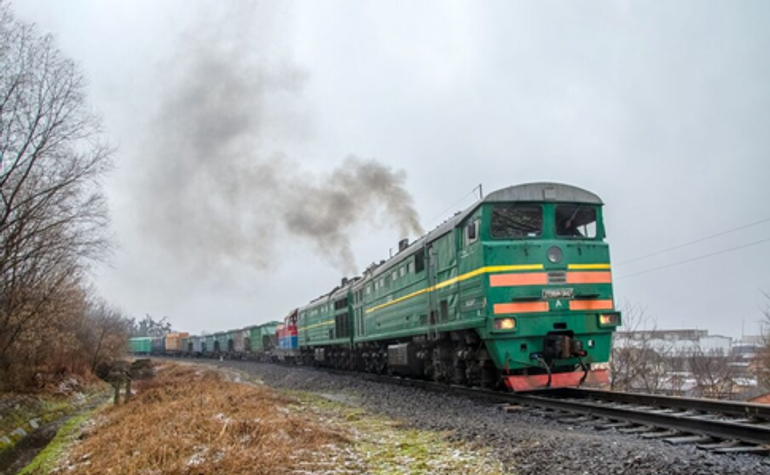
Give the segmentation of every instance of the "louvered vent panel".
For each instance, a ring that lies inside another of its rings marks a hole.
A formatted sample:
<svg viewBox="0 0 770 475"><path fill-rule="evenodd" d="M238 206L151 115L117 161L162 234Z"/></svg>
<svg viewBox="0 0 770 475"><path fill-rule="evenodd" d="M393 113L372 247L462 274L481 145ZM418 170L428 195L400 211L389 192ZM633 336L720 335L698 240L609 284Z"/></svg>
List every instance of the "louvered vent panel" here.
<svg viewBox="0 0 770 475"><path fill-rule="evenodd" d="M562 271L549 271L548 274L548 284L566 284L566 272Z"/></svg>

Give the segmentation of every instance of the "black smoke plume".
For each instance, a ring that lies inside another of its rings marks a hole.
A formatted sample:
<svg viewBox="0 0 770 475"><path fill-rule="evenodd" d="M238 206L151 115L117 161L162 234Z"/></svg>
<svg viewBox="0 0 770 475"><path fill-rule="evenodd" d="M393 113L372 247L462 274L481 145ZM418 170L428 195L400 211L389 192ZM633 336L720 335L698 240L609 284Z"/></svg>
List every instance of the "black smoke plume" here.
<svg viewBox="0 0 770 475"><path fill-rule="evenodd" d="M303 170L302 160L277 151L273 144L286 137L301 139L313 126L302 106L302 90L310 75L285 59L275 59L274 40L283 37L276 31L275 10L260 3L234 3L219 17L212 15L185 35L175 56L159 69L164 88L148 141L142 146L146 167L140 199L146 232L180 261L198 268L218 269L233 262L246 262L259 268L270 264L276 238L298 237L313 244L322 258L346 273L355 272L355 261L351 248L351 233L366 221L398 229L401 237L422 232L411 196L405 188L405 174L371 158L347 157L335 169L317 175Z"/></svg>

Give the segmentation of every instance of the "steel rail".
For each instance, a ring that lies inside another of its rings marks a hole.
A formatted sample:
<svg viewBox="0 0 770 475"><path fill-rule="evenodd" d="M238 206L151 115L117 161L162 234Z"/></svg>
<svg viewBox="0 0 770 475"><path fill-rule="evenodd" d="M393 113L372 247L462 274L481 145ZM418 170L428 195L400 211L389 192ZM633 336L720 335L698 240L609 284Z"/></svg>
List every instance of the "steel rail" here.
<svg viewBox="0 0 770 475"><path fill-rule="evenodd" d="M736 417L761 419L770 421L770 405L708 399L688 398L658 395L638 394L634 393L575 388L558 389L554 394L563 397L582 399L599 400L664 408L672 408L690 410L708 413L716 413Z"/></svg>
<svg viewBox="0 0 770 475"><path fill-rule="evenodd" d="M687 433L703 435L720 439L735 440L751 444L764 445L770 445L770 426L759 424L705 418L689 413L669 413L635 407L622 407L606 405L592 401L563 399L529 395L510 395L508 399L524 405L546 409L557 410L578 414L628 422Z"/></svg>
<svg viewBox="0 0 770 475"><path fill-rule="evenodd" d="M692 434L762 446L770 446L770 425L707 418L709 414L751 416L750 410L754 410L762 417L768 410L755 404L746 404L708 400L641 395L606 391L580 390L571 394L602 398L607 402L639 405L635 407L610 405L590 399L563 399L571 391L542 391L538 393L511 393L443 384L439 383L363 373L365 379L421 388L436 392L450 393L493 402L521 405L542 409L560 411L592 417L628 422L635 424L676 431L683 434ZM685 412L660 412L651 402L657 400L659 409L678 409ZM611 398L616 394L620 395L617 400ZM696 412L707 412L705 416Z"/></svg>

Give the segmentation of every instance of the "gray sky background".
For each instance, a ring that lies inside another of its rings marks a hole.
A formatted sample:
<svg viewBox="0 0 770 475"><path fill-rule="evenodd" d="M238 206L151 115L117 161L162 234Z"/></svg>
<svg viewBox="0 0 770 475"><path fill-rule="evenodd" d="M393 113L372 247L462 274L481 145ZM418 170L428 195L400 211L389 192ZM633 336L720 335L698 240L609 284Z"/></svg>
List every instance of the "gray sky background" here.
<svg viewBox="0 0 770 475"><path fill-rule="evenodd" d="M168 100L211 71L187 69L187 60L203 51L219 55L236 79L254 75L267 78L255 92L246 87L228 109L259 118L231 141L260 163L275 155L290 161L289 171L309 183L318 183L351 155L375 159L406 174L405 186L411 193L423 227L430 230L456 210L472 204L471 189L481 182L486 192L517 183L545 180L571 183L596 192L606 201L606 222L612 250L617 301L642 304L660 328L697 327L732 336L756 332L763 299L758 289L770 290L770 242L641 275L634 274L725 249L770 238L770 222L633 263L624 261L770 217L770 180L770 3L763 1L723 2L310 2L163 1L27 0L12 2L18 16L57 36L61 49L78 62L89 79L91 104L104 116L108 136L118 145L117 169L106 181L119 248L110 266L99 268L95 278L101 294L133 315L168 316L176 328L196 332L231 328L275 319L336 285L343 273L310 240L282 232L279 224L265 243L258 235L248 245L268 256L257 265L246 259L205 255L187 245L199 229L214 226L226 237L234 233L220 224L239 221L238 215L213 223L199 219L183 230L146 217L155 213L148 189L160 170L174 169L173 146L157 147ZM348 233L358 269L387 256L400 237L397 226L376 218L357 223ZM259 211L271 202L263 192L257 201L236 204L254 219L275 220L275 213ZM196 202L221 198L204 194L180 196L191 209L212 211ZM232 166L216 152L200 157L217 171ZM208 120L206 109L191 116L182 108L173 113L190 120ZM207 80L230 84L215 71Z"/></svg>

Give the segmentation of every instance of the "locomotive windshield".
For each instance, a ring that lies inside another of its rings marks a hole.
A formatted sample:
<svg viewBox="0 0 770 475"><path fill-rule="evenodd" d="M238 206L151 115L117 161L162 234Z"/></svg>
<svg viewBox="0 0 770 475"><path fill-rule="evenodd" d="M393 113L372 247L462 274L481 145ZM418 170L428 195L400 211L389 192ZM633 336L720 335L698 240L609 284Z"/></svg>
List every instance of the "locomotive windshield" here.
<svg viewBox="0 0 770 475"><path fill-rule="evenodd" d="M536 205L504 204L497 204L492 207L491 218L491 236L494 238L518 238L537 237L542 234L543 220L543 213L542 206Z"/></svg>
<svg viewBox="0 0 770 475"><path fill-rule="evenodd" d="M597 234L597 213L595 207L575 204L561 204L556 206L555 210L555 223L556 235L562 237L595 239Z"/></svg>

